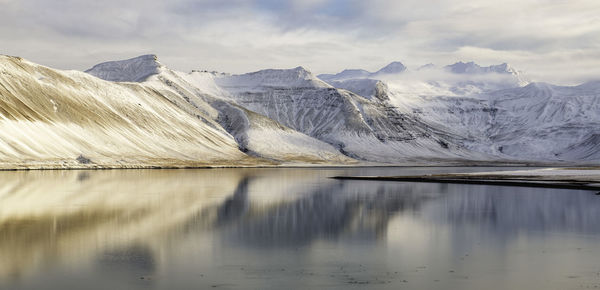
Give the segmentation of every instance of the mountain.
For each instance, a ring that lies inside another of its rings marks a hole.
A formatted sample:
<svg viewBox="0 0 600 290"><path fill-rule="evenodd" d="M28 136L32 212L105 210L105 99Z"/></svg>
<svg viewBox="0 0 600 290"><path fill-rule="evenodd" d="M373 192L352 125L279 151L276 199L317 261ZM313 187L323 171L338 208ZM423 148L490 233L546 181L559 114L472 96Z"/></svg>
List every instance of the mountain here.
<svg viewBox="0 0 600 290"><path fill-rule="evenodd" d="M449 141L442 135L432 135L430 129L424 124L400 114L392 107L375 99L368 99L345 90L318 87L310 88L271 88L261 91L256 91L253 86L248 87L236 86L233 90L223 87L230 94L226 97L240 106L264 116L292 129L329 144L347 156L360 160L377 162L392 161L399 162L420 157L443 158L459 158L461 153L460 146Z"/></svg>
<svg viewBox="0 0 600 290"><path fill-rule="evenodd" d="M374 75L391 74L398 74L406 71L408 69L400 62L393 62L374 73Z"/></svg>
<svg viewBox="0 0 600 290"><path fill-rule="evenodd" d="M150 76L159 73L162 66L158 61L157 55L144 55L138 57L126 60L105 62L96 65L90 69L85 71L87 73L108 81L121 82L139 82L143 81Z"/></svg>
<svg viewBox="0 0 600 290"><path fill-rule="evenodd" d="M352 79L356 79L375 78L387 75L399 74L404 72L408 69L400 62L395 61L387 65L376 72L371 72L361 69L346 69L339 73L335 74L321 74L316 77L327 82L338 81L344 81Z"/></svg>
<svg viewBox="0 0 600 290"><path fill-rule="evenodd" d="M54 70L16 57L0 56L0 168L57 168L187 166L246 164L257 164L254 159L239 151L234 138L205 114L189 115L154 89L135 83L118 83L105 81L83 72ZM126 70L113 74L124 78L138 75L137 70L151 64L146 61L123 65ZM110 70L115 72L114 66L109 66Z"/></svg>
<svg viewBox="0 0 600 290"><path fill-rule="evenodd" d="M273 88L330 88L331 86L316 77L311 73L302 67L297 67L293 69L270 69L239 75L229 75L225 77L218 78L218 85L232 90L238 88L257 90L263 90Z"/></svg>
<svg viewBox="0 0 600 290"><path fill-rule="evenodd" d="M453 73L460 74L485 74L489 73L506 74L518 75L518 72L516 70L506 63L503 63L498 65L494 65L483 67L471 61L466 63L461 61L454 64L443 67L447 70Z"/></svg>
<svg viewBox="0 0 600 290"><path fill-rule="evenodd" d="M559 86L543 83L530 83L515 69L506 63L484 67L472 62L459 62L439 69L431 65L413 72L405 72L393 78L376 77L334 80L328 82L335 87L351 91L368 99L376 99L393 108L407 119L416 120L426 125L431 132L443 132L452 137L452 144L461 144L470 151L509 159L559 161L563 160L572 161L598 160L600 156L596 141L600 135L600 117L598 103L600 99L600 82L591 82L571 87Z"/></svg>
<svg viewBox="0 0 600 290"><path fill-rule="evenodd" d="M322 74L318 75L318 78L324 80L328 81L335 80L354 79L357 78L368 78L372 73L368 71L361 69L347 69L337 74Z"/></svg>
<svg viewBox="0 0 600 290"><path fill-rule="evenodd" d="M315 77L311 73L300 67L288 70L266 70L240 75L233 75L203 72L182 73L163 67L160 72L147 78L142 84L160 93L168 100L192 116L205 115L231 135L237 143L239 149L248 155L277 163L297 162L304 163L355 163L356 161L345 156L332 146L326 143L310 137L262 115L249 110L233 101L230 96L230 92L245 90L257 93L275 89L288 90L294 88L300 90L316 88L332 88L328 85Z"/></svg>
<svg viewBox="0 0 600 290"><path fill-rule="evenodd" d="M411 72L401 62L393 62L378 71L373 73L362 70L345 70L340 73L320 75L318 77L335 87L349 90L360 95L371 96L377 81L382 81L397 87L402 87L406 94L436 96L440 95L451 96L463 96L479 94L504 89L523 86L529 83L526 77L506 63L484 67L472 62L459 62L443 67L437 67L432 64L426 64ZM367 78L375 81L365 81Z"/></svg>
<svg viewBox="0 0 600 290"><path fill-rule="evenodd" d="M594 142L600 132L600 84L585 84L578 86L558 86L542 83L532 83L526 86L501 90L472 96L408 96L396 91L389 92L391 100L394 106L436 128L463 137L465 146L471 150L484 153L504 155L523 160L567 160L572 161L599 160L598 145Z"/></svg>
<svg viewBox="0 0 600 290"><path fill-rule="evenodd" d="M392 161L405 162L410 159L415 159L419 156L443 159L447 158L456 159L467 153L460 150L460 144L453 144L442 136L432 136L427 126L415 120L407 119L379 100L366 98L344 90L336 89L324 83L315 81L315 77L307 71L298 73L298 68L289 70L267 70L241 75L188 73L175 73L188 83L183 85L202 92L202 96L206 99L208 94L226 104L247 110L312 139L325 144L335 152L343 154L347 157L363 161L378 162ZM246 81L250 79L254 80L257 75L261 76L261 82ZM211 78L215 84L207 86L206 78ZM229 114L221 109L220 118ZM285 86L281 81L282 77L286 79ZM297 79L286 77L297 75ZM178 80L170 83L184 83ZM197 78L204 80L196 83ZM271 79L262 77L268 75ZM228 128L228 124L221 124Z"/></svg>
<svg viewBox="0 0 600 290"><path fill-rule="evenodd" d="M365 162L407 162L427 158L457 160L462 158L485 159L483 155L463 150L460 143L456 143L442 132L434 132L427 125L398 113L396 109L376 98L366 98L342 89L337 89L319 79L301 67L279 71L270 69L245 74L236 75L202 72L183 73L163 68L161 72L148 78L143 84L163 93L174 104L187 104L210 116L234 137L241 150L253 156L279 161L292 160L309 160L313 162L350 162L358 160ZM197 104L209 104L204 107Z"/></svg>
<svg viewBox="0 0 600 290"><path fill-rule="evenodd" d="M428 63L428 64L423 65L417 68L417 71L428 70L437 68L436 67L436 65L432 63Z"/></svg>
<svg viewBox="0 0 600 290"><path fill-rule="evenodd" d="M600 132L600 82L591 82L576 86L557 86L540 82L519 86L509 65L483 67L468 63L456 66L456 73L447 68L431 68L424 71L409 72L396 63L380 71L401 72L390 78L349 69L342 75L362 77L324 81L302 67L287 69L269 69L243 74L229 74L203 71L179 72L165 66L152 54L126 60L101 63L84 72L55 70L14 57L0 56L0 168L92 168L220 166L325 164L330 165L374 164L461 164L467 162L596 162L600 159L598 143Z"/></svg>

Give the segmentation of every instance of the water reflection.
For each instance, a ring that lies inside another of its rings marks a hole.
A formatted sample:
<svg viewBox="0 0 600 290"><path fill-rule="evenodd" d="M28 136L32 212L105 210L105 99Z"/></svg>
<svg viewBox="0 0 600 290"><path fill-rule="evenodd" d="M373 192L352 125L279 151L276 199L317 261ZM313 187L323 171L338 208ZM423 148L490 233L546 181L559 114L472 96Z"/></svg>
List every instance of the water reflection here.
<svg viewBox="0 0 600 290"><path fill-rule="evenodd" d="M233 198L227 200L220 209L217 225L224 225L226 221L230 226L223 230L223 242L228 243L236 242L238 246L275 247L273 246L294 247L306 245L317 239L337 239L342 236L347 237L351 236L363 240L372 240L379 239L386 234L389 221L395 214L404 210L417 210L422 203L431 198L430 195L415 194L410 186L400 186L390 183L380 183L370 184L363 188L354 184L345 182L337 182L320 187L296 200L271 204L261 204L251 205L247 196L248 180L244 180L234 194Z"/></svg>
<svg viewBox="0 0 600 290"><path fill-rule="evenodd" d="M563 244L569 249L585 249L585 253L569 252L570 269L579 267L588 271L578 283L593 287L590 257L600 253L600 248L596 246L600 236L600 198L586 191L498 187L486 186L330 180L327 176L346 174L370 174L368 169L220 169L212 170L0 172L0 289L63 289L74 288L101 289L189 289L191 285L227 288L278 288L292 284L297 288L343 288L358 281L395 289L409 277L419 288L440 289L456 288L475 289L490 280L505 283L498 289L540 285L529 283L529 277L563 271L558 264L551 269L530 269L527 275L510 274L509 267L528 263L513 253L526 250L531 261L544 262L560 257L537 252L539 248L556 248ZM494 268L497 273L466 284L454 274L456 270L476 272ZM378 169L370 173L413 174L412 169ZM573 281L557 279L548 287L559 289ZM424 264L435 270L424 276L414 276ZM464 253L482 252L480 260L465 260ZM442 286L433 283L441 279L449 280ZM457 171L448 168L434 169L428 171ZM499 261L506 264L497 269ZM354 273L345 272L354 267Z"/></svg>
<svg viewBox="0 0 600 290"><path fill-rule="evenodd" d="M475 225L505 237L524 232L546 233L551 232L572 232L582 234L600 234L600 199L589 192L538 188L538 189L509 188L492 186L463 186L461 187L453 187L447 191L447 196L442 203L431 204L427 209L429 220L440 224L459 225Z"/></svg>

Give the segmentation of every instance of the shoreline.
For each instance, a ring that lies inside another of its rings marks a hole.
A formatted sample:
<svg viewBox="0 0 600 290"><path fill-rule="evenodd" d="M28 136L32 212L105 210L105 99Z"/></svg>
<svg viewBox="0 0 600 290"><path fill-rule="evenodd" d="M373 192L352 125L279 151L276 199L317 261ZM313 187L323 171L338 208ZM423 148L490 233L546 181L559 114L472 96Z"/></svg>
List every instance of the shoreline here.
<svg viewBox="0 0 600 290"><path fill-rule="evenodd" d="M383 181L406 182L442 183L455 184L469 184L482 185L505 186L572 189L589 190L600 190L600 167L583 167L579 168L551 168L516 171L506 171L475 173L463 173L445 174L402 176L335 176L330 178L341 180L360 180Z"/></svg>
<svg viewBox="0 0 600 290"><path fill-rule="evenodd" d="M579 164L573 163L550 163L525 161L521 162L509 162L461 161L450 160L448 161L436 160L430 162L416 163L401 163L389 164L373 162L359 162L352 164L318 163L264 163L240 162L239 164L231 163L224 163L188 165L183 164L179 165L146 164L110 165L92 164L73 166L58 164L32 165L22 164L4 164L0 163L0 172L5 171L24 171L84 170L172 170L195 169L243 168L367 168L416 167L420 168L435 167L521 167L525 168L538 167L548 168L551 167L569 167L594 168L597 166L586 163Z"/></svg>

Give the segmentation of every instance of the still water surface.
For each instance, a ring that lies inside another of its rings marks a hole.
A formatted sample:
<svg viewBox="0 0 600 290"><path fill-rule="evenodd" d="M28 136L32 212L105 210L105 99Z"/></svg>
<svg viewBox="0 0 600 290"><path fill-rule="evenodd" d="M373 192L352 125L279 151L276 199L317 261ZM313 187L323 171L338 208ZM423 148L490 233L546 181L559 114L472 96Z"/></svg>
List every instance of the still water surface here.
<svg viewBox="0 0 600 290"><path fill-rule="evenodd" d="M0 172L0 289L374 289L583 289L600 287L600 197L588 191L448 184L332 180L326 177L337 175L390 175L502 170L507 168L355 168L351 169L253 169Z"/></svg>

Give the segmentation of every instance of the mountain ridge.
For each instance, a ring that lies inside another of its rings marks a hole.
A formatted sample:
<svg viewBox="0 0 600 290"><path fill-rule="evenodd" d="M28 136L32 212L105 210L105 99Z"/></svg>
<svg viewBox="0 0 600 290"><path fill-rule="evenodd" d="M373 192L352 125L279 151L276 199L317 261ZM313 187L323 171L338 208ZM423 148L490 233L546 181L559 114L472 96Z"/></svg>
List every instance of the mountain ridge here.
<svg viewBox="0 0 600 290"><path fill-rule="evenodd" d="M537 83L494 90L493 79L475 78L469 73L457 75L461 87L490 88L457 93L445 89L443 82L412 83L394 78L363 78L325 82L302 67L287 69L269 69L237 75L201 71L179 72L162 65L155 55L145 55L126 60L101 63L84 72L55 70L15 57L0 56L0 168L95 168L286 165L305 164L343 165L372 164L469 164L487 162L512 163L547 162L574 162L585 164L600 160L595 142L600 133L600 81L592 81L576 86L559 86ZM420 94L416 86L426 85L436 89L428 94ZM359 70L346 70L347 74L365 73ZM508 71L509 65L500 65L497 69Z"/></svg>

